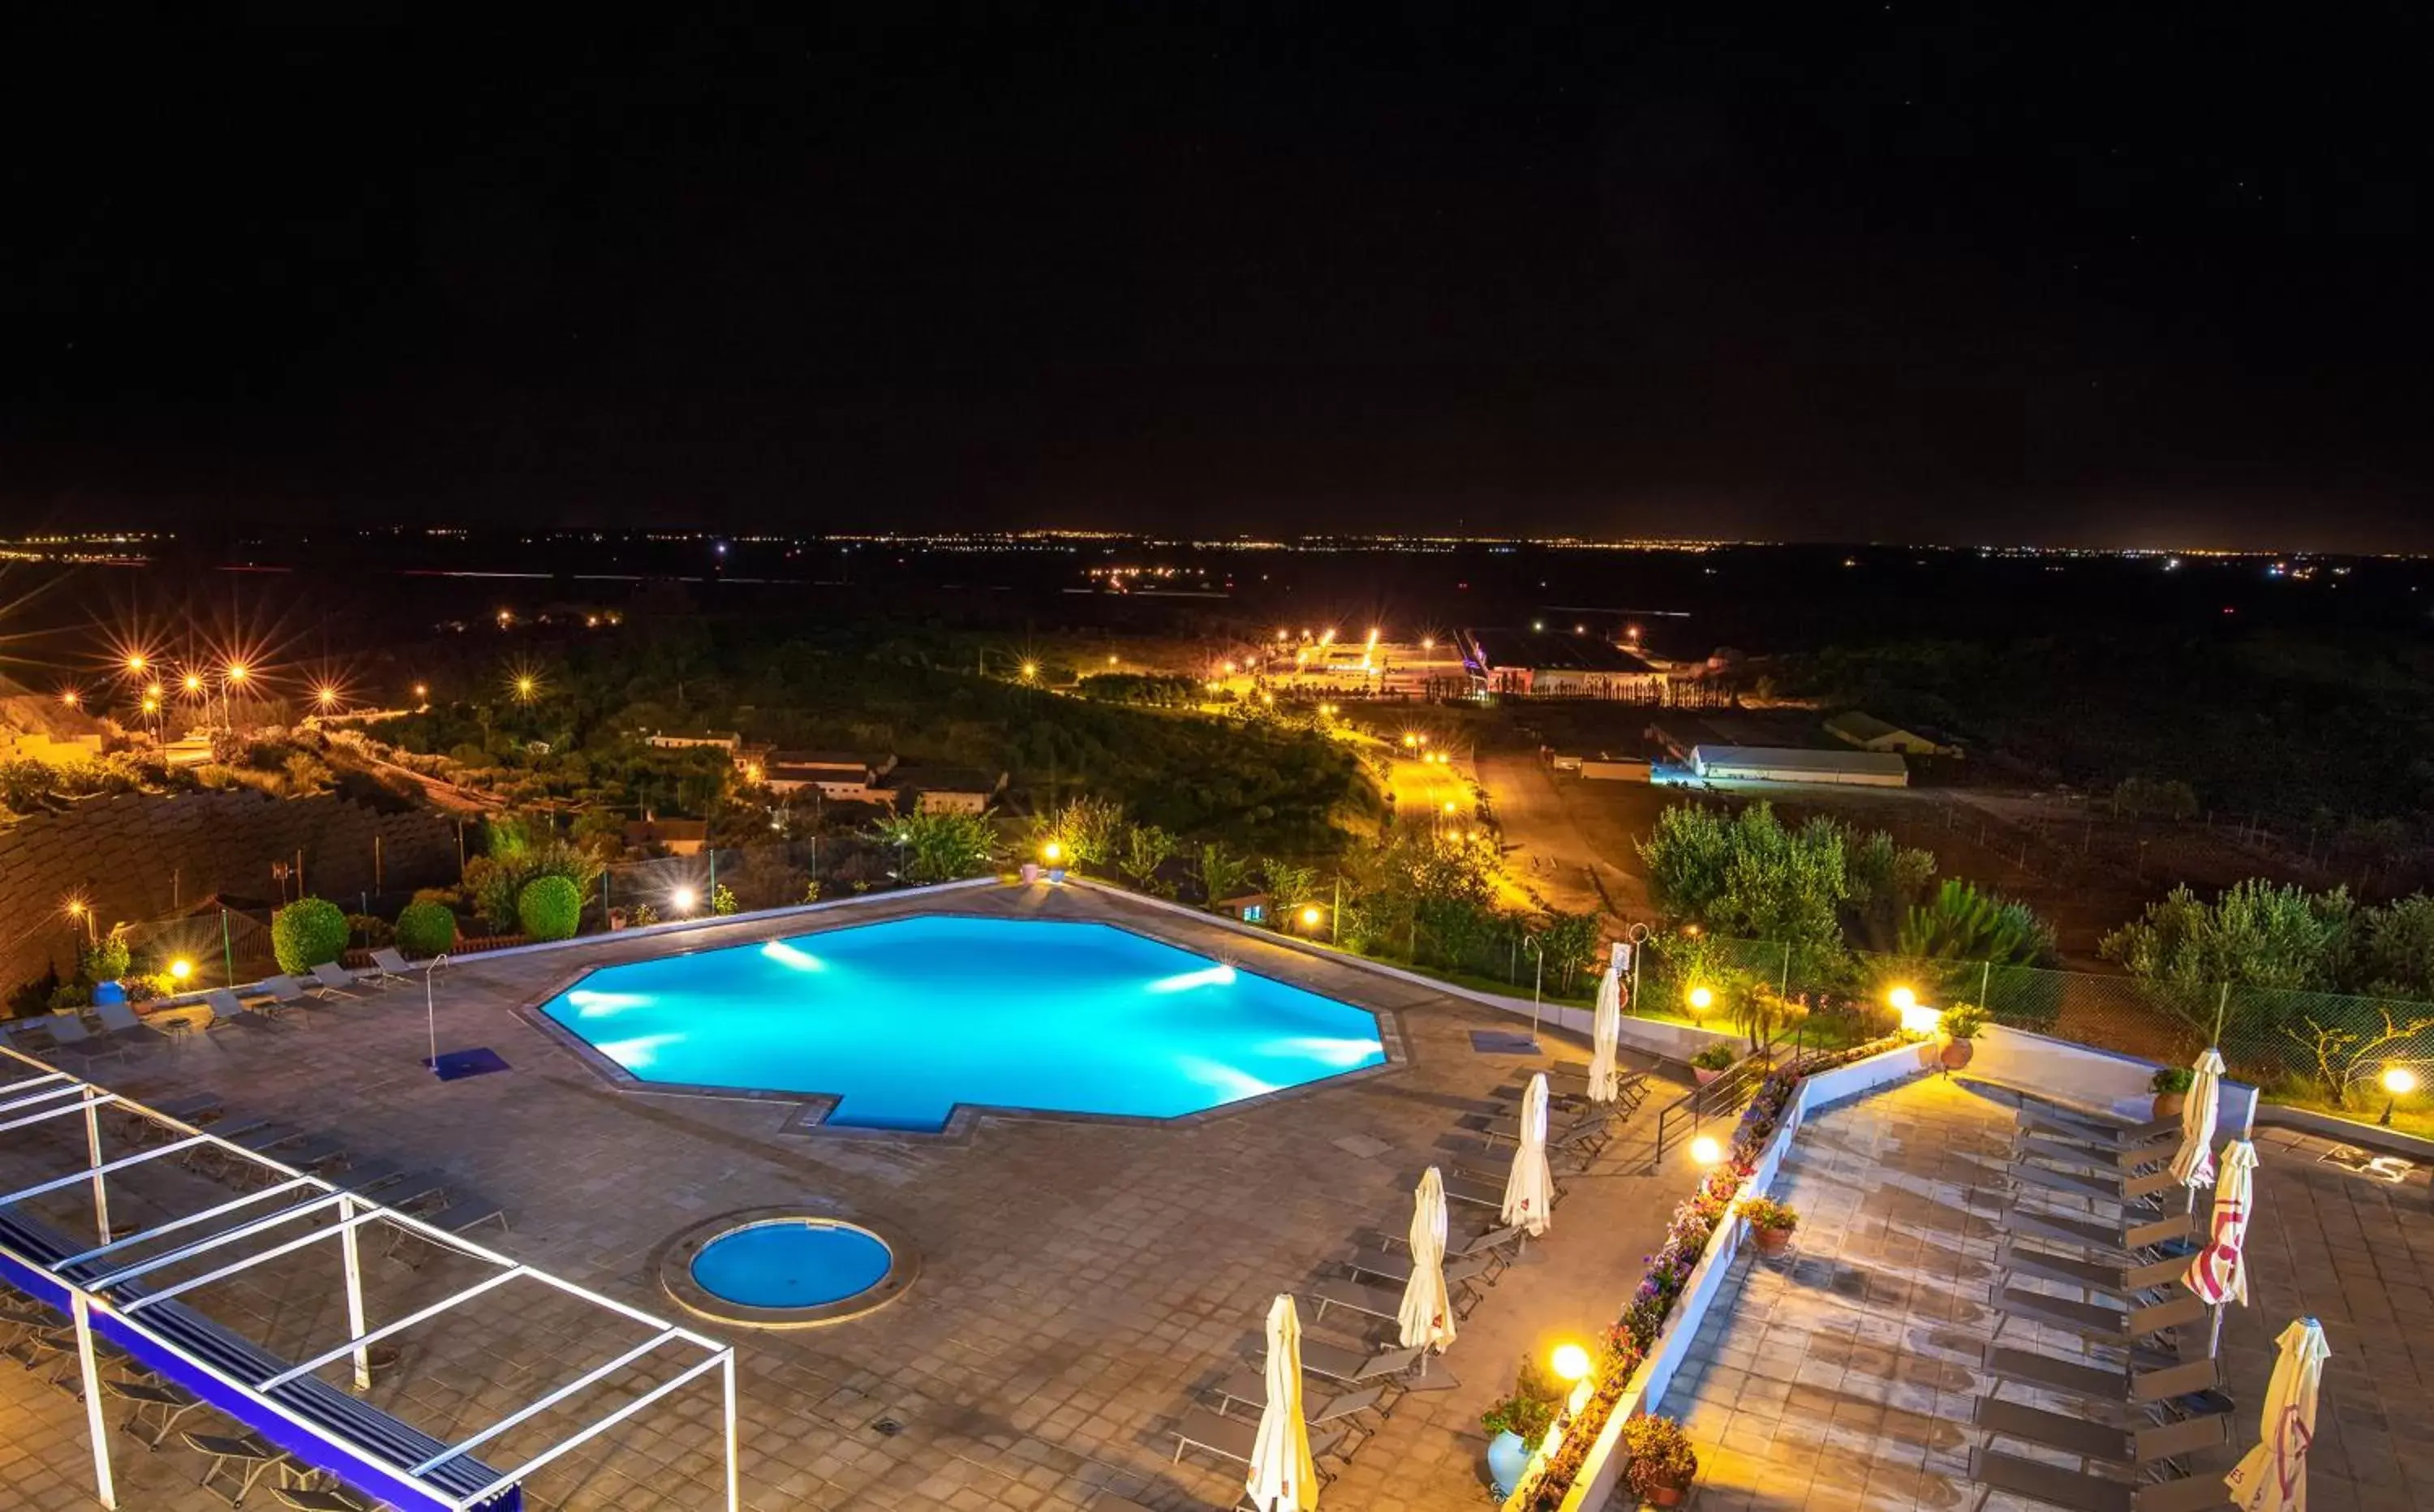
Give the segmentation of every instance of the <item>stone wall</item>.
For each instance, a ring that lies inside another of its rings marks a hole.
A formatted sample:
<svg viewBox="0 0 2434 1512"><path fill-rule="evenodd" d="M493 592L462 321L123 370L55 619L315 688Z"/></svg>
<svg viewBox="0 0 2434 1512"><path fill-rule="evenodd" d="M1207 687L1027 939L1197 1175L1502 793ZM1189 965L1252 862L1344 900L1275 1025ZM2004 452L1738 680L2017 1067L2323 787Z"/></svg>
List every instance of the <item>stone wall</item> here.
<svg viewBox="0 0 2434 1512"><path fill-rule="evenodd" d="M353 909L358 893L375 889L375 837L379 841L379 888L393 895L419 887L453 885L458 874L456 831L451 820L426 810L386 815L332 794L282 800L246 789L169 795L116 794L78 800L0 829L0 991L42 974L47 960L65 975L73 968L73 932L60 911L63 899L81 891L101 925L159 919L182 911L215 894L274 900L281 894L271 868L301 858L307 890Z"/></svg>

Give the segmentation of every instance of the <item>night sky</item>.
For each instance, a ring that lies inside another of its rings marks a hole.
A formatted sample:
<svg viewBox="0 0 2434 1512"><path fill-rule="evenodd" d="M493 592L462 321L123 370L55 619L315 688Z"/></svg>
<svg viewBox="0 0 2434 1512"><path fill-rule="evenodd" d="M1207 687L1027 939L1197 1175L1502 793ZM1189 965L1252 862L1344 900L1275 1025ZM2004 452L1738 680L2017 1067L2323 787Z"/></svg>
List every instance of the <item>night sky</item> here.
<svg viewBox="0 0 2434 1512"><path fill-rule="evenodd" d="M11 39L0 218L0 527L219 520L712 524L732 529L1064 525L1211 532L1352 530L2434 549L2428 129L2420 36L2392 6L1787 6L1397 8L874 4L815 27L497 30L352 22Z"/></svg>

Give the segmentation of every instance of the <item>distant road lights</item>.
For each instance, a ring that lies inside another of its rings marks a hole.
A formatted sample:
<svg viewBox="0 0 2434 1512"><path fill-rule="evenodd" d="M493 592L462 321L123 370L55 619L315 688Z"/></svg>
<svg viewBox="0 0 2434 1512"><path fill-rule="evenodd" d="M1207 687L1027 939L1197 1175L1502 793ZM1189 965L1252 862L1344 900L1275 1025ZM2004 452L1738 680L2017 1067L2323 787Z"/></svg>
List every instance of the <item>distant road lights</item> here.
<svg viewBox="0 0 2434 1512"><path fill-rule="evenodd" d="M332 685L324 684L316 688L314 696L316 705L324 711L333 710L337 706L340 697L338 689Z"/></svg>
<svg viewBox="0 0 2434 1512"><path fill-rule="evenodd" d="M2398 1096L2413 1094L2419 1084L2419 1079L2414 1071L2406 1066L2391 1065L2383 1071L2379 1079L2382 1087L2388 1094L2387 1105L2378 1121L2381 1126L2390 1128Z"/></svg>
<svg viewBox="0 0 2434 1512"><path fill-rule="evenodd" d="M1277 631L1276 639L1279 644L1289 640L1289 632L1281 628Z"/></svg>
<svg viewBox="0 0 2434 1512"><path fill-rule="evenodd" d="M148 664L146 656L140 653L131 653L125 658L124 665L126 671L131 675L140 675L146 671Z"/></svg>
<svg viewBox="0 0 2434 1512"><path fill-rule="evenodd" d="M1035 661L1025 660L1020 667L1020 675L1023 680L1028 681L1036 680L1038 673L1038 664Z"/></svg>
<svg viewBox="0 0 2434 1512"><path fill-rule="evenodd" d="M156 714L160 707L160 700L157 693L147 692L142 700L141 706L143 712L147 715Z"/></svg>
<svg viewBox="0 0 2434 1512"><path fill-rule="evenodd" d="M514 688L516 695L520 702L530 702L535 695L538 688L537 679L529 674L519 674L514 681Z"/></svg>
<svg viewBox="0 0 2434 1512"><path fill-rule="evenodd" d="M1407 731L1401 738L1401 743L1407 748L1416 748L1418 744L1418 739L1416 735Z"/></svg>
<svg viewBox="0 0 2434 1512"><path fill-rule="evenodd" d="M1576 623L1574 630L1574 635L1585 635L1586 627L1584 623Z"/></svg>
<svg viewBox="0 0 2434 1512"><path fill-rule="evenodd" d="M418 682L413 687L412 692L418 701L427 700L429 691L427 684Z"/></svg>
<svg viewBox="0 0 2434 1512"><path fill-rule="evenodd" d="M1449 799L1445 801L1442 807L1444 813L1449 816L1457 812L1457 805L1455 801Z"/></svg>
<svg viewBox="0 0 2434 1512"><path fill-rule="evenodd" d="M226 680L232 685L243 685L249 677L249 670L247 665L241 662L232 662L226 667L225 674Z"/></svg>
<svg viewBox="0 0 2434 1512"><path fill-rule="evenodd" d="M1694 1016L1703 1015L1712 1008L1714 1000L1712 990L1703 985L1691 987L1687 996L1687 1003Z"/></svg>
<svg viewBox="0 0 2434 1512"><path fill-rule="evenodd" d="M1541 620L1534 620L1532 625L1533 633L1543 633L1545 629L1545 622Z"/></svg>
<svg viewBox="0 0 2434 1512"><path fill-rule="evenodd" d="M200 674L189 671L181 679L182 691L191 696L200 694L204 688L204 682Z"/></svg>
<svg viewBox="0 0 2434 1512"><path fill-rule="evenodd" d="M65 705L72 708L81 706L81 694L77 688L69 688L61 690L60 696L60 702Z"/></svg>
<svg viewBox="0 0 2434 1512"><path fill-rule="evenodd" d="M1236 671L1236 663L1229 658L1221 663L1223 672L1229 675Z"/></svg>
<svg viewBox="0 0 2434 1512"><path fill-rule="evenodd" d="M1106 664L1111 668L1119 665L1119 657L1115 654L1110 654L1106 659Z"/></svg>
<svg viewBox="0 0 2434 1512"><path fill-rule="evenodd" d="M157 704L163 696L163 686L156 679L146 685L144 697L148 701Z"/></svg>
<svg viewBox="0 0 2434 1512"><path fill-rule="evenodd" d="M505 607L497 611L495 618L497 625L503 630L510 628L514 622L514 616L512 611Z"/></svg>
<svg viewBox="0 0 2434 1512"><path fill-rule="evenodd" d="M1420 642L1423 652L1433 651L1434 637L1423 637Z"/></svg>

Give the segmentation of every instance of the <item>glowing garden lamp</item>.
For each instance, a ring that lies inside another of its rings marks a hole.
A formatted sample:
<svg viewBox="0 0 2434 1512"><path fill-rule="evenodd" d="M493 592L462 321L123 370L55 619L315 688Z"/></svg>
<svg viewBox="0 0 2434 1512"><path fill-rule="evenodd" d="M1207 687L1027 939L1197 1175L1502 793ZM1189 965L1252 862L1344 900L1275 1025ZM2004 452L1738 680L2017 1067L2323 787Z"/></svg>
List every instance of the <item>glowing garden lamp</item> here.
<svg viewBox="0 0 2434 1512"><path fill-rule="evenodd" d="M1063 855L1063 848L1060 842L1051 839L1043 844L1041 851L1043 860L1053 866L1059 864Z"/></svg>
<svg viewBox="0 0 2434 1512"><path fill-rule="evenodd" d="M1552 1372L1559 1379L1568 1384L1580 1382L1588 1375L1591 1366L1590 1356L1585 1348L1576 1343L1568 1342L1558 1346L1551 1351L1550 1362Z"/></svg>
<svg viewBox="0 0 2434 1512"><path fill-rule="evenodd" d="M1322 920L1322 910L1313 904L1303 908L1300 911L1300 921L1306 928L1315 929Z"/></svg>
<svg viewBox="0 0 2434 1512"><path fill-rule="evenodd" d="M520 701L530 702L537 689L537 680L529 674L522 674L515 678L514 685L516 695Z"/></svg>
<svg viewBox="0 0 2434 1512"><path fill-rule="evenodd" d="M1723 1156L1723 1149L1720 1142L1713 1136L1702 1135L1692 1141L1689 1149L1692 1160L1701 1166L1713 1166L1720 1163Z"/></svg>
<svg viewBox="0 0 2434 1512"><path fill-rule="evenodd" d="M2414 1092L2420 1083L2415 1071L2406 1066L2393 1065L2386 1067L2379 1079L2379 1083L2388 1096L2387 1105L2378 1121L2381 1126L2390 1127L2397 1098Z"/></svg>
<svg viewBox="0 0 2434 1512"><path fill-rule="evenodd" d="M194 964L190 960L181 957L174 960L169 963L168 972L174 980L180 983L187 981L194 973Z"/></svg>
<svg viewBox="0 0 2434 1512"><path fill-rule="evenodd" d="M1710 989L1703 985L1691 987L1687 996L1687 1003L1694 1016L1705 1014L1712 1007L1714 999Z"/></svg>
<svg viewBox="0 0 2434 1512"><path fill-rule="evenodd" d="M1901 1030L1906 1034L1926 1037L1934 1035L1941 1027L1942 1011L1931 1006L1919 1003L1913 990L1905 985L1894 987L1888 994L1888 1002L1899 1014Z"/></svg>
<svg viewBox="0 0 2434 1512"><path fill-rule="evenodd" d="M676 910L681 913L690 913L697 904L697 894L691 886L679 886L671 894L671 902Z"/></svg>
<svg viewBox="0 0 2434 1512"><path fill-rule="evenodd" d="M1038 671L1038 664L1034 661L1026 661L1021 664L1020 672L1021 677L1026 681L1036 679Z"/></svg>

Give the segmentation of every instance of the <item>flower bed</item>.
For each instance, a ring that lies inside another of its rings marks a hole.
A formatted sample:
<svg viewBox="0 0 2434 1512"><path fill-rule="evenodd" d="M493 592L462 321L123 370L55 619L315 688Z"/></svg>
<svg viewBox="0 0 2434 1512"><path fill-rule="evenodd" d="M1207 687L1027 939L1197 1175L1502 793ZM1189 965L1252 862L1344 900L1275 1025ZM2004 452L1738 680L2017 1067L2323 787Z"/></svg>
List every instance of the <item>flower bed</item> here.
<svg viewBox="0 0 2434 1512"><path fill-rule="evenodd" d="M1889 1042L1877 1042L1843 1050L1810 1064L1802 1075L1780 1070L1764 1079L1737 1126L1727 1154L1677 1208L1661 1245L1646 1258L1643 1277L1615 1323L1601 1334L1589 1376L1575 1392L1570 1412L1556 1423L1504 1506L1508 1512L1557 1512L1571 1491L1594 1445L1598 1444L1722 1226L1776 1133L1806 1078L1886 1051Z"/></svg>

